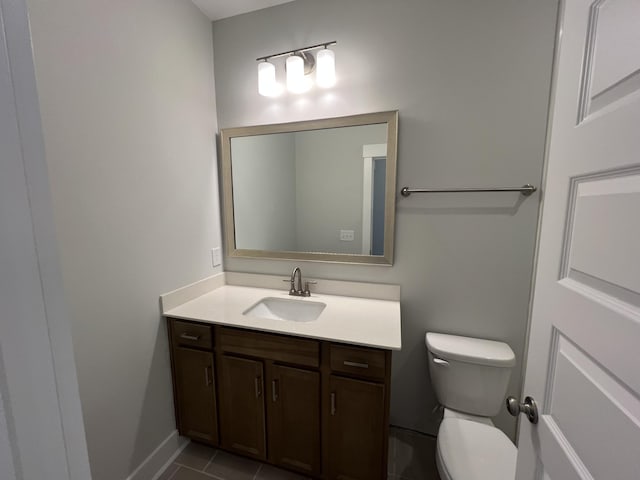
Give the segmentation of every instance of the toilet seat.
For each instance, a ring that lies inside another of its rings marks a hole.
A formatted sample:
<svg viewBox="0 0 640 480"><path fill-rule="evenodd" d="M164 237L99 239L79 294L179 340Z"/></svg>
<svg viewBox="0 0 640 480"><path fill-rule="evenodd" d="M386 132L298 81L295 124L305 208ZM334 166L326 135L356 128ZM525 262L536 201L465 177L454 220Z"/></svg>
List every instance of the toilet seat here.
<svg viewBox="0 0 640 480"><path fill-rule="evenodd" d="M437 435L437 461L442 480L515 480L517 449L505 434L495 427L480 423L456 418L445 418L442 422Z"/></svg>

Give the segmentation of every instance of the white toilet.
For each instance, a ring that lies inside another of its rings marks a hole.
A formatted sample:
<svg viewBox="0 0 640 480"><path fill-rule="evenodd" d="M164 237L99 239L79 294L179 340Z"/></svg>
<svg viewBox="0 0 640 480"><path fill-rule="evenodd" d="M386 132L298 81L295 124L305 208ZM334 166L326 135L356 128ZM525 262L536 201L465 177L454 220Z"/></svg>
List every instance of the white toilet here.
<svg viewBox="0 0 640 480"><path fill-rule="evenodd" d="M490 417L496 416L503 406L511 371L515 363L515 354L508 345L501 342L431 332L426 334L431 380L438 400L444 406L444 417L437 434L437 466L442 480L515 480L517 449L510 439L492 423Z"/></svg>

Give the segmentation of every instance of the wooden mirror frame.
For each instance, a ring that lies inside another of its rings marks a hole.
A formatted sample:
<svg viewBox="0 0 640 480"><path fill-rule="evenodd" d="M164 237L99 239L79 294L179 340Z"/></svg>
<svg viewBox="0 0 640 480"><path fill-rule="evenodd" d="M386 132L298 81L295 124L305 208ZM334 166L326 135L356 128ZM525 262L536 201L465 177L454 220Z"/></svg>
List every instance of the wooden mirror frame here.
<svg viewBox="0 0 640 480"><path fill-rule="evenodd" d="M392 265L394 244L397 153L398 111L388 111L317 120L222 129L220 135L222 159L222 173L224 232L226 254L230 257L239 258L248 258L298 260L360 264ZM236 248L233 196L231 142L232 138L261 135L369 125L387 123L387 146L385 192L384 255L370 255L321 252L307 252L242 249Z"/></svg>

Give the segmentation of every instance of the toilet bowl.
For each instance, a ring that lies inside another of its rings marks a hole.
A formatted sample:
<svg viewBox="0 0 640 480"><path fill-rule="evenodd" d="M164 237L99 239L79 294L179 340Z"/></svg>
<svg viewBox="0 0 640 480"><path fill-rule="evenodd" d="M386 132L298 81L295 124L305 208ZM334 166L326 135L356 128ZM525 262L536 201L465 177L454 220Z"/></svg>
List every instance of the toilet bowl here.
<svg viewBox="0 0 640 480"><path fill-rule="evenodd" d="M503 432L492 425L462 419L448 418L443 420L438 431L436 453L436 461L441 480L511 480L515 479L517 448Z"/></svg>
<svg viewBox="0 0 640 480"><path fill-rule="evenodd" d="M494 425L491 419L502 407L512 369L515 364L515 355L507 344L495 341L428 332L426 336L431 380L438 400L444 407L444 415L437 436L436 463L442 480L513 480L515 476L517 449L508 437Z"/></svg>

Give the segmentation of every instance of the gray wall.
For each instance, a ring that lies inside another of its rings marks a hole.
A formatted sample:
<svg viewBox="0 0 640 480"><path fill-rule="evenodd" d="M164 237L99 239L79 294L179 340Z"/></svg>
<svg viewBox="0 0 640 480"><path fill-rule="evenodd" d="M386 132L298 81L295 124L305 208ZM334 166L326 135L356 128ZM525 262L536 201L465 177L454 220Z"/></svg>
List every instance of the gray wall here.
<svg viewBox="0 0 640 480"><path fill-rule="evenodd" d="M166 328L159 311L158 295L217 272L211 266L210 248L220 246L219 215L215 145L212 133L216 131L211 24L191 2L177 0L110 2L94 0L28 0L47 158L64 285L72 320L72 334L93 480L124 480L175 429Z"/></svg>
<svg viewBox="0 0 640 480"><path fill-rule="evenodd" d="M299 251L314 251L361 254L362 249L363 160L362 147L366 144L386 143L386 125L370 125L296 133L296 183L297 235ZM340 233L341 229L354 230L354 241L340 241Z"/></svg>
<svg viewBox="0 0 640 480"><path fill-rule="evenodd" d="M236 243L236 248L266 250L296 250L296 166L294 133L233 138L231 143L233 185L242 185L243 188L233 188Z"/></svg>
<svg viewBox="0 0 640 480"><path fill-rule="evenodd" d="M556 0L457 2L434 0L375 1L369 0L302 0L214 23L214 44L219 126L226 127L300 120L399 109L398 186L468 186L540 184L557 4ZM428 331L446 332L507 341L516 352L518 363L508 393L519 395L539 195L524 200L516 194L450 194L438 196L416 195L406 199L398 196L394 266L386 267L238 259L226 259L226 270L287 275L295 264L300 264L306 276L401 284L403 347L393 358L391 422L395 424L435 434L439 414L432 412L436 402L428 374L424 335ZM300 96L287 94L275 99L258 96L255 58L267 54L336 39L337 86L327 91L315 90ZM516 422L503 413L497 419L497 424L512 435Z"/></svg>

